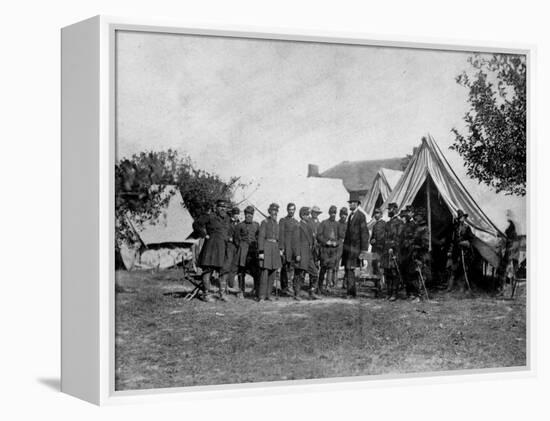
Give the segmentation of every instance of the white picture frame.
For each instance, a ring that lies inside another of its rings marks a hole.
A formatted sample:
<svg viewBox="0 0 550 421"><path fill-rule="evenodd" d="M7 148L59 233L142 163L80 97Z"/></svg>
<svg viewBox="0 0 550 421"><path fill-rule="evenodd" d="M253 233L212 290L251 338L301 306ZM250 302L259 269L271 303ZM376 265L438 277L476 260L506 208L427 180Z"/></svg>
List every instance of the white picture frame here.
<svg viewBox="0 0 550 421"><path fill-rule="evenodd" d="M446 50L526 54L528 72L533 68L534 46L522 45L475 43L463 44L457 41L379 37L345 33L330 33L296 30L291 33L271 28L263 29L225 26L189 27L172 22L97 16L62 29L62 312L62 365L61 388L63 392L99 405L134 402L175 400L216 396L236 396L267 393L277 387L277 393L304 391L331 390L344 387L355 388L377 387L381 384L416 384L429 382L456 381L534 376L535 364L532 348L533 330L530 322L534 313L533 288L527 281L527 367L518 369L491 369L464 372L458 371L393 376L389 375L333 379L303 380L221 386L206 386L135 391L114 391L114 171L115 148L114 35L116 30L126 30L265 39L272 39ZM531 77L528 73L528 110L532 108ZM528 111L528 145L532 141ZM528 155L528 169L532 161ZM528 207L531 200L528 192Z"/></svg>

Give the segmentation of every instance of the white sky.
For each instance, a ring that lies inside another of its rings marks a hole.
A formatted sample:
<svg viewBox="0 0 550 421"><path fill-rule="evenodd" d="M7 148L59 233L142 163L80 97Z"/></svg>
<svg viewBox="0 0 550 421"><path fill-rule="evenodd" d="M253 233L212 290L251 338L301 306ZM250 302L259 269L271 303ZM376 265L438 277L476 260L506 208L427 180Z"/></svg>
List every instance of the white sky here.
<svg viewBox="0 0 550 421"><path fill-rule="evenodd" d="M308 163L317 163L322 171L342 161L399 157L411 152L426 132L431 133L455 170L475 198L500 228L506 227L505 209L512 208L523 226L525 218L525 200L496 194L466 177L462 158L447 148L453 141L451 127L464 128L462 116L468 111L467 90L455 83L455 77L468 68L467 53L394 48L145 33L141 32L119 32L117 40L117 140L118 158L145 150L176 149L189 154L198 167L220 174L224 179L234 174L248 180L281 175L305 175Z"/></svg>

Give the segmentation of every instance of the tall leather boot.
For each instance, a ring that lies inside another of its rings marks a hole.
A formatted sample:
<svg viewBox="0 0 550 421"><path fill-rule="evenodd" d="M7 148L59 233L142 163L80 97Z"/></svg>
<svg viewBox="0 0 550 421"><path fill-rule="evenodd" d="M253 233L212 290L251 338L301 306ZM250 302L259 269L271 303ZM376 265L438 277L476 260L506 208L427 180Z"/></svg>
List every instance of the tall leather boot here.
<svg viewBox="0 0 550 421"><path fill-rule="evenodd" d="M325 293L328 293L333 285L333 276L334 272L332 269L328 269L327 271L326 278L326 282Z"/></svg>
<svg viewBox="0 0 550 421"><path fill-rule="evenodd" d="M219 299L222 301L227 301L226 295L227 293L227 284L228 274L223 274L219 279Z"/></svg>
<svg viewBox="0 0 550 421"><path fill-rule="evenodd" d="M312 276L310 273L309 297L311 298L309 299L318 299L318 297L315 292L317 286L319 281L317 276Z"/></svg>
<svg viewBox="0 0 550 421"><path fill-rule="evenodd" d="M295 273L293 279L294 299L300 302L300 298L301 288L304 278L302 273Z"/></svg>
<svg viewBox="0 0 550 421"><path fill-rule="evenodd" d="M210 280L211 278L211 272L204 272L202 276L204 290L202 294L202 299L207 302L211 302L212 301L212 297L210 296L211 284Z"/></svg>
<svg viewBox="0 0 550 421"><path fill-rule="evenodd" d="M239 292L238 294L239 298L243 298L244 297L245 289L245 275L244 273L240 273L238 276L238 284Z"/></svg>

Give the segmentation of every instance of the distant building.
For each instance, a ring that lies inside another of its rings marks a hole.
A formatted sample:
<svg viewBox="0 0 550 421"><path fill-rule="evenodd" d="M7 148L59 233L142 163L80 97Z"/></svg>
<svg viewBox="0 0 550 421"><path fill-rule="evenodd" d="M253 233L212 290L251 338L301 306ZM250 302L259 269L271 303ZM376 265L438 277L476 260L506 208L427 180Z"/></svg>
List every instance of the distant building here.
<svg viewBox="0 0 550 421"><path fill-rule="evenodd" d="M320 173L317 165L308 164L308 177L334 178L343 180L343 183L348 192L358 192L362 200L366 197L377 173L381 168L385 168L395 170L403 170L403 164L405 157L393 158L376 160L344 161Z"/></svg>

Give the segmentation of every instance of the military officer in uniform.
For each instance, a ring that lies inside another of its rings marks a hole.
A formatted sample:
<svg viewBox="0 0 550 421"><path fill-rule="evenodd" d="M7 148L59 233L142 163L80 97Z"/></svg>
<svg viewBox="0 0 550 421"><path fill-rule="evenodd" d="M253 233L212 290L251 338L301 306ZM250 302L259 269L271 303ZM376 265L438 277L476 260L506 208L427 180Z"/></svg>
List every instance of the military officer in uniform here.
<svg viewBox="0 0 550 421"><path fill-rule="evenodd" d="M315 239L312 225L310 222L310 209L307 207L302 207L299 212L300 220L298 227L294 232L292 244L292 252L296 263L295 268L294 296L296 300L300 300L301 290L303 284L305 280L305 275L309 274L310 285L309 292L309 298L315 299L314 289L317 283L318 275L318 270L314 260Z"/></svg>
<svg viewBox="0 0 550 421"><path fill-rule="evenodd" d="M420 296L420 292L416 278L416 269L412 257L412 248L416 225L414 221L414 211L411 205L407 205L405 209L400 214L403 221L403 226L400 243L400 271L406 290L407 297L410 299L414 299Z"/></svg>
<svg viewBox="0 0 550 421"><path fill-rule="evenodd" d="M280 274L281 289L289 295L293 295L290 289L290 285L293 281L294 275L294 263L292 253L292 240L295 228L297 229L299 222L294 217L296 206L294 203L288 203L287 208L287 215L279 220L280 234L279 239L283 249L282 262L282 266Z"/></svg>
<svg viewBox="0 0 550 421"><path fill-rule="evenodd" d="M260 280L257 295L258 301L266 300L270 300L271 292L274 285L277 270L282 267L281 258L283 251L282 245L279 242L279 226L277 220L277 216L279 208L279 204L273 203L268 208L269 216L261 223L258 235L259 261L261 272Z"/></svg>
<svg viewBox="0 0 550 421"><path fill-rule="evenodd" d="M320 270L318 287L318 291L323 294L335 283L335 271L334 269L337 263L338 251L338 232L339 224L336 219L337 207L333 205L329 207L329 218L323 221L319 226L317 234L317 239L320 249ZM326 287L324 284L325 276L326 274Z"/></svg>
<svg viewBox="0 0 550 421"><path fill-rule="evenodd" d="M448 253L448 256L451 260L451 273L447 289L447 291L451 291L454 287L456 282L459 286L461 293L465 290L465 283L468 273L473 255L472 242L474 235L471 229L465 222L469 215L458 209Z"/></svg>
<svg viewBox="0 0 550 421"><path fill-rule="evenodd" d="M346 207L342 207L339 212L338 231L338 243L336 264L334 269L335 271L335 283L337 280L338 272L341 265L341 262L343 250L343 243L345 238L345 234L347 229L347 224L348 210ZM345 283L345 276L342 285L342 289L346 289L347 287Z"/></svg>
<svg viewBox="0 0 550 421"><path fill-rule="evenodd" d="M320 246L317 237L318 230L321 223L319 216L322 212L318 206L315 205L311 207L310 214L311 216L309 220L313 230L314 234L315 241L314 254L313 256L315 264L317 268L317 274L320 270ZM315 289L317 293L318 291L317 285Z"/></svg>
<svg viewBox="0 0 550 421"><path fill-rule="evenodd" d="M239 218L240 211L238 207L234 207L228 212L229 222L230 220L228 235L226 242L226 256L224 264L222 268L222 276L224 279L224 283L231 289L233 289L235 285L235 278L237 274L238 267L236 259L237 245L235 238L236 228L239 222L238 216Z"/></svg>
<svg viewBox="0 0 550 421"><path fill-rule="evenodd" d="M224 265L226 257L226 244L229 237L230 225L229 219L227 215L227 202L223 200L217 200L215 211L204 218L199 218L200 222L196 227L200 236L205 239L198 260L198 265L202 268L203 272L202 277L204 290L203 299L206 301L212 301L211 297L209 293L211 289L211 276L213 272L219 273ZM225 301L225 286L223 282L223 277L220 277L219 298Z"/></svg>
<svg viewBox="0 0 550 421"><path fill-rule="evenodd" d="M398 207L396 203L390 203L388 206L388 217L390 218L385 225L385 240L384 251L382 261L387 288L387 299L394 302L397 298L400 284L399 267L399 256L400 240L403 223L397 214Z"/></svg>
<svg viewBox="0 0 550 421"><path fill-rule="evenodd" d="M258 241L259 224L253 220L255 210L253 206L247 206L244 211L245 219L237 225L236 230L235 240L237 247L236 259L238 268L239 297L243 297L245 292L245 278L247 273L254 279L254 291L258 290L259 271L258 260Z"/></svg>
<svg viewBox="0 0 550 421"><path fill-rule="evenodd" d="M370 241L371 247L371 252L376 254L377 257L372 261L373 269L373 275L381 275L380 270L380 258L384 252L385 238L385 230L386 222L382 219L382 212L380 208L376 208L373 215L376 222L374 224L372 228L372 233Z"/></svg>
<svg viewBox="0 0 550 421"><path fill-rule="evenodd" d="M360 267L361 263L362 255L368 251L369 243L369 233L365 216L358 208L360 202L358 194L352 192L348 201L350 209L343 246L342 263L345 269L345 280L347 288L347 298L356 297L357 293L356 286L355 270Z"/></svg>
<svg viewBox="0 0 550 421"><path fill-rule="evenodd" d="M425 287L431 280L431 258L429 249L430 245L429 231L426 220L426 210L423 208L417 208L414 212L415 229L412 244L412 262L414 266L416 274L415 279L417 286L421 293L415 299L421 298L423 288L422 283Z"/></svg>

